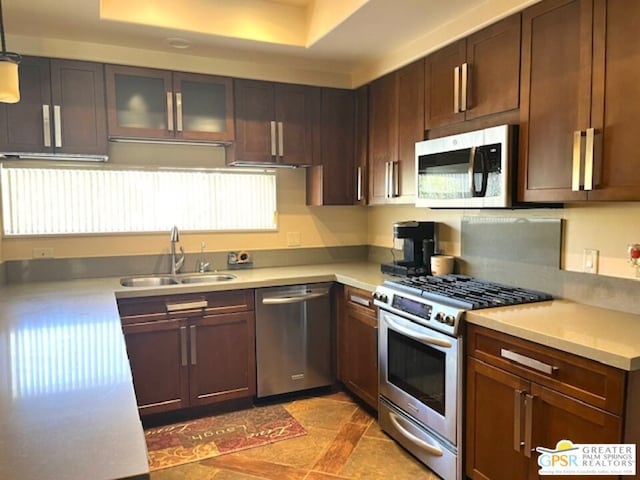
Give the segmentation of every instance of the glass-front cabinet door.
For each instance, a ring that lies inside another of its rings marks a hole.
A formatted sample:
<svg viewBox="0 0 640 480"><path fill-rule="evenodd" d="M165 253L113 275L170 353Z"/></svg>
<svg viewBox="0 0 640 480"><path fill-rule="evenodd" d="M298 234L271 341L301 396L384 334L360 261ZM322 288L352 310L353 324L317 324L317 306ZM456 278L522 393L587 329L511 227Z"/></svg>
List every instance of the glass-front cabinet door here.
<svg viewBox="0 0 640 480"><path fill-rule="evenodd" d="M234 139L233 116L233 103L232 82L231 78L196 74L179 73L175 72L173 78L174 86L176 117L176 137L185 139L198 140L211 140L230 141Z"/></svg>
<svg viewBox="0 0 640 480"><path fill-rule="evenodd" d="M232 90L232 83L230 78L133 67L108 65L106 69L109 138L186 140L197 141L230 141L234 140Z"/></svg>

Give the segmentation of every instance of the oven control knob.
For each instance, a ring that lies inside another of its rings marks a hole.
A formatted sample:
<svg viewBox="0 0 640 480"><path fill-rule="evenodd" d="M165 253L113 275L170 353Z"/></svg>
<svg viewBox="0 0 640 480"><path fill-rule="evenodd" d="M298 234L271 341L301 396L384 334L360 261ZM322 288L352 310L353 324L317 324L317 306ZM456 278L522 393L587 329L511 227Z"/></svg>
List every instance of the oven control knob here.
<svg viewBox="0 0 640 480"><path fill-rule="evenodd" d="M443 312L438 312L435 316L435 320L441 323L444 323L445 319L445 316Z"/></svg>
<svg viewBox="0 0 640 480"><path fill-rule="evenodd" d="M447 315L445 319L445 323L448 325L453 326L455 323L455 317L452 315Z"/></svg>

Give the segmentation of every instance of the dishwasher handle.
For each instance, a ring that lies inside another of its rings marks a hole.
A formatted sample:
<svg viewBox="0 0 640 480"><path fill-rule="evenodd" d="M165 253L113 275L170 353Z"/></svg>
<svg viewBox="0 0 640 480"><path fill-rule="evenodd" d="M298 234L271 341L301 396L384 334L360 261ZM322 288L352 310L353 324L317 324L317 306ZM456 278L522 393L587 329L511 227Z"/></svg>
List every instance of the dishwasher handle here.
<svg viewBox="0 0 640 480"><path fill-rule="evenodd" d="M301 295L278 297L264 297L261 302L265 305L279 305L286 304L301 303L310 300L319 298L324 297L329 295L329 291L328 291L306 293L306 294Z"/></svg>

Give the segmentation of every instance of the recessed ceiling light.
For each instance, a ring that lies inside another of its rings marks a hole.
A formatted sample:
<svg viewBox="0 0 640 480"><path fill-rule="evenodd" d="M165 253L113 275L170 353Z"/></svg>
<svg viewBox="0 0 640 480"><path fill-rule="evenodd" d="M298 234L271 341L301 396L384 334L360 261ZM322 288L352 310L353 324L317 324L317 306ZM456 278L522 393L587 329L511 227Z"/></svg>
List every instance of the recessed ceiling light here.
<svg viewBox="0 0 640 480"><path fill-rule="evenodd" d="M165 40L168 45L174 48L179 49L186 49L190 47L191 46L191 42L183 38L176 37L172 37Z"/></svg>

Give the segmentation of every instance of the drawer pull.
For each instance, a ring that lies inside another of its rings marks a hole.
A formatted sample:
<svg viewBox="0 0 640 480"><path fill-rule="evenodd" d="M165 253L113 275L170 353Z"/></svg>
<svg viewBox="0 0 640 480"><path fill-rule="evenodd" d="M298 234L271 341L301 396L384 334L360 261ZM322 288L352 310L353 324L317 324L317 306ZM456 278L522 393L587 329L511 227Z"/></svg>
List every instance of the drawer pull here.
<svg viewBox="0 0 640 480"><path fill-rule="evenodd" d="M181 363L182 367L187 366L188 362L187 357L187 337L186 326L181 326L180 329L181 351Z"/></svg>
<svg viewBox="0 0 640 480"><path fill-rule="evenodd" d="M185 310L191 310L196 309L207 308L208 304L209 303L205 300L201 301L190 302L178 303L167 303L166 306L167 311L170 312Z"/></svg>
<svg viewBox="0 0 640 480"><path fill-rule="evenodd" d="M552 366L547 364L531 358L514 352L506 349L501 349L501 357L512 361L521 365L549 375L551 375L558 370L558 367Z"/></svg>
<svg viewBox="0 0 640 480"><path fill-rule="evenodd" d="M367 307L371 307L371 303L368 299L354 295L350 295L351 296L349 298L351 302Z"/></svg>

